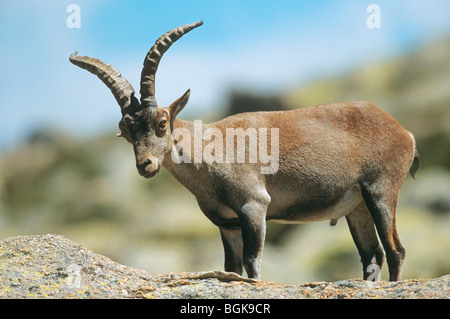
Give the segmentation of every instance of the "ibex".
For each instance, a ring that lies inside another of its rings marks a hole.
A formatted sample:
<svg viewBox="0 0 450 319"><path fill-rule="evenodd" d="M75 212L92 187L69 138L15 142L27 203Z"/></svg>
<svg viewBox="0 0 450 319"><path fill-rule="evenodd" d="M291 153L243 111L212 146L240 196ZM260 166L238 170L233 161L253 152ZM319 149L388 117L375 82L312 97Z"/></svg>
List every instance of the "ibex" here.
<svg viewBox="0 0 450 319"><path fill-rule="evenodd" d="M141 75L139 101L132 86L116 69L98 59L71 54L70 62L98 76L112 92L121 108L122 117L119 123L120 134L133 146L138 173L147 179L153 177L163 166L196 197L200 208L210 221L219 227L225 255L225 270L241 274L244 267L249 278L260 279L261 258L268 220L291 223L301 223L330 220L334 223L344 215L360 256L363 267L363 278L367 280L373 269L380 269L386 255L391 282L400 280L405 251L397 233L395 215L399 190L408 172L413 176L418 168L418 156L413 135L405 129L391 116L375 105L364 101L327 104L287 111L243 113L228 117L215 123L201 125L200 134L213 131L222 133L221 145L239 145L234 136L230 137L225 133L230 129L278 129L279 139L265 140L278 155L277 169L269 173L262 173L263 162L191 161L180 161L180 150L189 153L182 155L194 159L195 143L206 146L207 139L192 140L174 133L178 129L190 136L197 136L195 123L175 118L189 101L190 89L167 108L158 105L155 96L155 76L161 57L175 41L191 30L202 25L202 21L174 28L159 38L146 55ZM379 244L377 232L384 249Z"/></svg>

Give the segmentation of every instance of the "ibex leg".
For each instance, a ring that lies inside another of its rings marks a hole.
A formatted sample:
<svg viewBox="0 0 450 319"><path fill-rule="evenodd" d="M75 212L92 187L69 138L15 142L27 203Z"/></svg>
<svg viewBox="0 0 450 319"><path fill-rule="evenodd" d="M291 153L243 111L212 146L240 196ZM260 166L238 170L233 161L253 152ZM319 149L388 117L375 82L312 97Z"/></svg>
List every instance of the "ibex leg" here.
<svg viewBox="0 0 450 319"><path fill-rule="evenodd" d="M375 229L374 223L369 211L364 202L363 202L353 210L350 214L346 215L346 218L350 232L360 255L363 268L363 279L368 280L379 281L381 268L384 260L384 253L382 248L379 243Z"/></svg>
<svg viewBox="0 0 450 319"><path fill-rule="evenodd" d="M242 234L240 229L231 228L225 228L221 227L220 231L225 254L225 271L232 272L242 275L243 271L243 247Z"/></svg>
<svg viewBox="0 0 450 319"><path fill-rule="evenodd" d="M265 239L266 221L265 219L266 215L267 207L258 203L248 203L244 205L239 213L239 220L241 227L243 243L243 261L245 269L249 278L261 279L260 278L261 257Z"/></svg>
<svg viewBox="0 0 450 319"><path fill-rule="evenodd" d="M402 245L397 232L395 218L398 190L399 187L394 187L387 180L382 180L368 185L363 184L362 191L363 197L374 221L380 239L384 248L389 269L390 277L390 281L396 281L401 280L401 270L404 258L405 258L405 250Z"/></svg>

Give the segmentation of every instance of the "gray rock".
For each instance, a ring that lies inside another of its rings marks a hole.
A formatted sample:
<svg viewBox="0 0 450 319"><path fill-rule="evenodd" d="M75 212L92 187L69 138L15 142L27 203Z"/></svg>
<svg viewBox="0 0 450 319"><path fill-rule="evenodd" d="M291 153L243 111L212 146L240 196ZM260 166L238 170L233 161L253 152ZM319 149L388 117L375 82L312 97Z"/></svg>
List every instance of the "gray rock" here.
<svg viewBox="0 0 450 319"><path fill-rule="evenodd" d="M450 274L434 279L419 279L396 282L368 282L356 279L333 282L314 282L296 286L279 284L245 278L233 273L214 271L191 273L174 273L163 275L152 275L142 270L119 264L101 255L95 254L82 246L61 236L53 235L35 235L10 238L0 241L0 298L154 298L158 299L175 298L232 298L236 299L251 298L265 299L298 298L325 298L329 299L368 298L450 298Z"/></svg>

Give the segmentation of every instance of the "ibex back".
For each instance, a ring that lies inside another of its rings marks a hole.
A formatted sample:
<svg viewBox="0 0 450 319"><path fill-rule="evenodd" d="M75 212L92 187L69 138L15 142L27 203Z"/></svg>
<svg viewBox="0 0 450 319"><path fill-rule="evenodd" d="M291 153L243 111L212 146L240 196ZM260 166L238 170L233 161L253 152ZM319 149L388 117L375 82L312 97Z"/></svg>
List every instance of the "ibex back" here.
<svg viewBox="0 0 450 319"><path fill-rule="evenodd" d="M377 238L377 232L385 251L391 280L400 280L402 264L405 254L396 229L395 214L399 190L408 172L413 175L418 167L418 156L413 135L405 129L391 116L371 103L360 101L322 105L289 111L244 113L228 117L218 122L197 127L193 123L175 118L188 101L190 90L166 108L159 106L155 98L155 76L161 57L172 44L186 33L201 25L201 21L171 30L158 39L145 58L141 77L140 102L135 96L134 90L115 68L97 59L71 55L70 62L98 76L109 87L121 108L120 135L133 145L138 173L147 178L153 177L162 165L195 196L202 211L219 228L225 252L225 270L242 274L244 266L249 278L260 278L260 267L267 220L296 223L331 220L333 225L340 217L345 216L353 239L361 257L364 279L368 278L374 267L382 268L384 252ZM275 129L278 134L269 139L265 136L255 136L258 142L265 141L277 155L276 169L264 174L261 168L268 163L258 159L254 161L205 161L179 160L194 158L195 147L199 145L211 149L212 131L216 139L221 136L218 144L214 143L211 155L223 154L218 145L248 147L245 154L247 160L250 155L250 134L243 145L225 133L236 128L251 132ZM198 141L198 132L204 134ZM183 136L174 132L186 132Z"/></svg>

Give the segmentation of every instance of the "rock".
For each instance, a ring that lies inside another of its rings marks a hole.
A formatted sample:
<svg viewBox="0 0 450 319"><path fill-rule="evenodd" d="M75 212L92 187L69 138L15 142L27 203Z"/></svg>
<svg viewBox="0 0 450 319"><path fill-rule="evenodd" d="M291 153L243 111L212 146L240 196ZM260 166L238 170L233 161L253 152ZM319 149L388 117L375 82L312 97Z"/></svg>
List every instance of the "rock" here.
<svg viewBox="0 0 450 319"><path fill-rule="evenodd" d="M150 299L199 298L265 299L306 298L346 299L351 298L450 298L450 274L434 279L417 279L398 282L371 282L355 279L336 282L317 282L300 285L280 285L275 283L248 279L233 273L213 271L190 273L174 273L163 275L152 275L142 270L118 264L106 257L92 252L80 245L61 236L53 235L34 235L9 238L0 242L0 298L146 298Z"/></svg>
<svg viewBox="0 0 450 319"><path fill-rule="evenodd" d="M128 291L145 285L151 276L140 270L118 264L103 256L93 253L82 246L61 236L49 235L35 235L10 238L0 242L0 297L5 298L123 298L129 297Z"/></svg>

